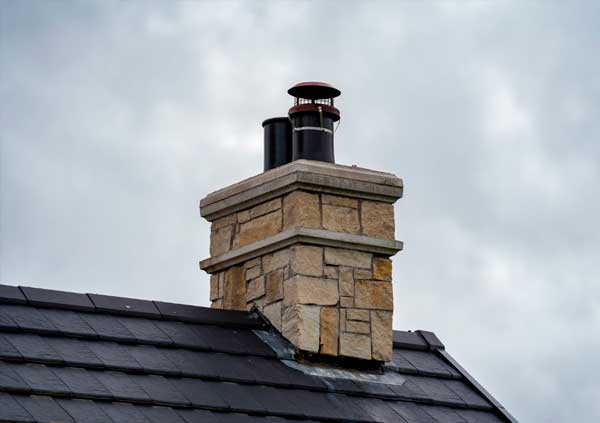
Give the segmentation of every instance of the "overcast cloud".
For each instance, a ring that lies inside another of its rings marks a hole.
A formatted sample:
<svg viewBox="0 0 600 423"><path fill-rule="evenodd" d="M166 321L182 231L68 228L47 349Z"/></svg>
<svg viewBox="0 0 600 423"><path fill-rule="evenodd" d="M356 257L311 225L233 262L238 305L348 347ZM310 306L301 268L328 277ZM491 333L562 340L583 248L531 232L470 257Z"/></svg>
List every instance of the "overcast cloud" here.
<svg viewBox="0 0 600 423"><path fill-rule="evenodd" d="M198 214L198 200L210 192L262 171L262 119L285 114L291 101L286 88L301 80L326 80L341 88L342 123L336 135L336 161L393 172L405 180L405 196L396 204L397 237L405 242L405 250L395 258L395 329L433 329L446 344L449 351L522 422L597 422L600 418L600 186L600 3L596 2L315 2L89 2L0 0L0 280L5 283L208 305L208 277L198 269L198 260L208 256L209 225Z"/></svg>

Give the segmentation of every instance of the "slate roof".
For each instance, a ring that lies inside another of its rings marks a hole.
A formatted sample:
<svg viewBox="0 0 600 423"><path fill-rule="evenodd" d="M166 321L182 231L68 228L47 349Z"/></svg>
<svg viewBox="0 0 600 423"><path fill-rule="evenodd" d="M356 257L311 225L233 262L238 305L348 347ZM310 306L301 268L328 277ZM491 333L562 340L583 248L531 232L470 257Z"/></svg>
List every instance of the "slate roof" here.
<svg viewBox="0 0 600 423"><path fill-rule="evenodd" d="M91 294L82 294L0 285L0 421L4 422L201 423L269 422L494 423L516 421L448 355L442 344L432 332L394 332L393 361L380 373L326 369L297 362L291 354L286 341L256 314Z"/></svg>

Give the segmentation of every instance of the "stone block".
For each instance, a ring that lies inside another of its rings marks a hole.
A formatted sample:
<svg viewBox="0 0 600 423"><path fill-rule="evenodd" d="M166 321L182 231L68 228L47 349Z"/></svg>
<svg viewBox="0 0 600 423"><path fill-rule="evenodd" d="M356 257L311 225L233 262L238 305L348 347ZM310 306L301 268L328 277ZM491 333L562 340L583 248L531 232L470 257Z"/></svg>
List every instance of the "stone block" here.
<svg viewBox="0 0 600 423"><path fill-rule="evenodd" d="M354 198L338 196L334 195L322 194L322 205L330 205L343 207L354 208L358 208L358 200Z"/></svg>
<svg viewBox="0 0 600 423"><path fill-rule="evenodd" d="M302 245L297 245L291 248L291 270L293 274L300 274L312 276L322 276L323 272L323 251L321 247Z"/></svg>
<svg viewBox="0 0 600 423"><path fill-rule="evenodd" d="M392 263L390 259L378 257L373 257L373 278L377 280L392 281Z"/></svg>
<svg viewBox="0 0 600 423"><path fill-rule="evenodd" d="M347 316L346 315L345 330L347 332L357 333L364 334L369 334L370 332L370 324L369 322L357 321L348 320Z"/></svg>
<svg viewBox="0 0 600 423"><path fill-rule="evenodd" d="M280 209L275 211L255 218L240 225L239 238L239 246L241 247L266 238L280 232L282 227L281 214Z"/></svg>
<svg viewBox="0 0 600 423"><path fill-rule="evenodd" d="M361 203L361 218L363 234L369 236L391 240L395 240L394 208L392 204L380 202L366 201L366 200Z"/></svg>
<svg viewBox="0 0 600 423"><path fill-rule="evenodd" d="M348 320L359 321L363 321L367 322L370 321L370 314L369 310L352 309L348 309L347 311L346 309L346 319Z"/></svg>
<svg viewBox="0 0 600 423"><path fill-rule="evenodd" d="M231 310L246 310L246 281L244 277L244 270L243 266L235 266L228 269L225 273L223 300L223 308Z"/></svg>
<svg viewBox="0 0 600 423"><path fill-rule="evenodd" d="M265 274L270 272L276 269L284 267L288 265L290 260L290 252L289 248L284 250L281 250L274 253L263 256L263 270Z"/></svg>
<svg viewBox="0 0 600 423"><path fill-rule="evenodd" d="M320 311L321 307L309 305L296 304L290 307L284 307L282 315L282 334L298 348L305 351L317 353L319 351L320 337Z"/></svg>
<svg viewBox="0 0 600 423"><path fill-rule="evenodd" d="M277 198L258 205L250 209L238 212L237 218L239 223L243 223L274 211L281 208L281 198Z"/></svg>
<svg viewBox="0 0 600 423"><path fill-rule="evenodd" d="M334 279L338 279L338 267L334 266L324 266L324 276L328 278Z"/></svg>
<svg viewBox="0 0 600 423"><path fill-rule="evenodd" d="M360 231L360 225L359 221L358 210L353 208L344 207L329 205L322 205L323 215L323 228L332 231L349 233L354 234L358 234Z"/></svg>
<svg viewBox="0 0 600 423"><path fill-rule="evenodd" d="M262 274L261 266L259 265L260 266L255 266L250 268L246 268L245 275L245 279L248 280L254 279L258 277Z"/></svg>
<svg viewBox="0 0 600 423"><path fill-rule="evenodd" d="M282 332L282 301L278 301L271 304L265 305L262 310L264 315L278 331Z"/></svg>
<svg viewBox="0 0 600 423"><path fill-rule="evenodd" d="M271 272L266 275L266 302L269 303L279 300L283 298L283 290L284 270L280 268L275 270Z"/></svg>
<svg viewBox="0 0 600 423"><path fill-rule="evenodd" d="M340 355L348 357L360 358L367 360L371 360L371 339L369 335L359 334L345 332L340 334Z"/></svg>
<svg viewBox="0 0 600 423"><path fill-rule="evenodd" d="M365 269L360 269L356 268L358 269L354 269L354 279L356 280L360 280L373 279L373 274L371 270Z"/></svg>
<svg viewBox="0 0 600 423"><path fill-rule="evenodd" d="M237 224L236 223L236 214L233 214L217 219L211 223L211 231L214 231L222 228L228 226Z"/></svg>
<svg viewBox="0 0 600 423"><path fill-rule="evenodd" d="M340 297L340 306L344 308L350 308L354 307L354 298L352 297L351 297L344 296Z"/></svg>
<svg viewBox="0 0 600 423"><path fill-rule="evenodd" d="M259 276L249 281L247 285L246 300L248 302L252 301L265 295L265 276Z"/></svg>
<svg viewBox="0 0 600 423"><path fill-rule="evenodd" d="M325 253L324 255L326 264L369 269L371 268L371 260L372 256L371 254L358 251L336 248L325 248Z"/></svg>
<svg viewBox="0 0 600 423"><path fill-rule="evenodd" d="M210 241L210 253L212 257L217 256L223 254L227 252L231 249L231 243L233 234L234 226L227 226L211 232Z"/></svg>
<svg viewBox="0 0 600 423"><path fill-rule="evenodd" d="M355 306L358 308L385 310L393 310L393 291L391 282L373 281L355 281Z"/></svg>
<svg viewBox="0 0 600 423"><path fill-rule="evenodd" d="M218 309L222 309L223 307L223 299L219 299L219 300L212 301L211 306L211 308Z"/></svg>
<svg viewBox="0 0 600 423"><path fill-rule="evenodd" d="M260 267L262 262L261 257L257 257L253 259L245 262L243 266L247 269L252 268L258 266Z"/></svg>
<svg viewBox="0 0 600 423"><path fill-rule="evenodd" d="M302 275L297 275L284 282L284 306L290 306L297 304L332 305L337 305L339 298L337 281L331 279L311 277Z"/></svg>
<svg viewBox="0 0 600 423"><path fill-rule="evenodd" d="M297 227L314 228L320 228L321 224L319 200L318 194L313 194L301 191L295 191L285 196L283 203L283 227L286 229Z"/></svg>
<svg viewBox="0 0 600 423"><path fill-rule="evenodd" d="M219 275L217 274L212 274L214 275L210 275L210 300L213 301L217 299L221 298L220 292L219 289Z"/></svg>
<svg viewBox="0 0 600 423"><path fill-rule="evenodd" d="M324 307L321 309L320 334L320 353L328 355L337 356L338 352L338 342L339 332L338 328L339 324L339 312L337 308L328 307Z"/></svg>
<svg viewBox="0 0 600 423"><path fill-rule="evenodd" d="M388 311L371 311L371 327L372 351L373 359L381 361L391 361L392 357L392 348L393 342L392 338L393 334L392 329L392 312Z"/></svg>
<svg viewBox="0 0 600 423"><path fill-rule="evenodd" d="M345 267L343 266L339 268L339 288L341 296L354 296L354 286L353 269L350 267Z"/></svg>

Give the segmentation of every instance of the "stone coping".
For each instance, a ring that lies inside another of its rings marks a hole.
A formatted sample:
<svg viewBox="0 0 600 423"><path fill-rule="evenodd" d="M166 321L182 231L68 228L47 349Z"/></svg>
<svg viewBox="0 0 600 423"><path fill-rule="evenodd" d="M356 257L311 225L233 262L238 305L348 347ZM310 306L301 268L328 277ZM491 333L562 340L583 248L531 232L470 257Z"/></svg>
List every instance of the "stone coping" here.
<svg viewBox="0 0 600 423"><path fill-rule="evenodd" d="M360 235L356 235L319 229L313 229L298 227L280 233L218 256L205 259L200 262L200 268L211 274L235 265L241 264L252 259L287 247L297 243L349 249L391 257L403 248L403 242L395 240L388 240Z"/></svg>
<svg viewBox="0 0 600 423"><path fill-rule="evenodd" d="M200 215L210 221L247 208L298 189L392 203L401 198L403 190L403 183L401 179L390 173L380 172L356 167L309 160L298 160L285 165L260 174L212 193L200 201Z"/></svg>

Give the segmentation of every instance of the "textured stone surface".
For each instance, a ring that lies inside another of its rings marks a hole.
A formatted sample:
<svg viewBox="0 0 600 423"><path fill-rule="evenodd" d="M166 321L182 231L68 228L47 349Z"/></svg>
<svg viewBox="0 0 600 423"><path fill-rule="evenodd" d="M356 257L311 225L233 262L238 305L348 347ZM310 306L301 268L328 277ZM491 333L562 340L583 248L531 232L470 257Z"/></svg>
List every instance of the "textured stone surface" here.
<svg viewBox="0 0 600 423"><path fill-rule="evenodd" d="M371 358L371 339L369 335L349 333L345 332L340 334L340 355L350 357L360 358L370 360Z"/></svg>
<svg viewBox="0 0 600 423"><path fill-rule="evenodd" d="M255 267L248 268L246 269L245 276L246 280L250 280L256 278L262 274L261 267L259 266L253 266Z"/></svg>
<svg viewBox="0 0 600 423"><path fill-rule="evenodd" d="M289 249L285 249L272 254L268 254L263 257L263 269L264 273L268 273L276 269L284 267L289 264L290 258L290 253Z"/></svg>
<svg viewBox="0 0 600 423"><path fill-rule="evenodd" d="M361 218L363 229L363 234L370 236L391 240L395 239L395 235L394 214L393 205L387 203L367 201L363 201L361 205Z"/></svg>
<svg viewBox="0 0 600 423"><path fill-rule="evenodd" d="M282 332L282 301L278 301L271 304L264 306L262 311L265 316L273 325L278 331Z"/></svg>
<svg viewBox="0 0 600 423"><path fill-rule="evenodd" d="M370 332L370 323L368 322L358 321L354 321L348 320L347 316L346 315L345 330L347 332L357 333L364 334L369 334Z"/></svg>
<svg viewBox="0 0 600 423"><path fill-rule="evenodd" d="M373 281L355 281L355 306L358 308L385 310L393 310L393 292L391 282Z"/></svg>
<svg viewBox="0 0 600 423"><path fill-rule="evenodd" d="M349 308L354 307L354 299L353 297L343 296L341 297L340 298L340 306L345 308Z"/></svg>
<svg viewBox="0 0 600 423"><path fill-rule="evenodd" d="M354 279L357 280L373 279L373 274L371 270L369 269L354 269Z"/></svg>
<svg viewBox="0 0 600 423"><path fill-rule="evenodd" d="M284 269L276 269L266 275L266 302L269 303L279 300L283 298L283 287Z"/></svg>
<svg viewBox="0 0 600 423"><path fill-rule="evenodd" d="M211 303L211 308L220 309L224 308L223 307L223 300L221 299L217 300L216 300Z"/></svg>
<svg viewBox="0 0 600 423"><path fill-rule="evenodd" d="M243 223L274 211L281 208L281 198L277 198L258 205L250 209L239 212L237 218L239 223Z"/></svg>
<svg viewBox="0 0 600 423"><path fill-rule="evenodd" d="M264 295L265 295L265 276L259 276L249 281L247 285L246 301L251 301Z"/></svg>
<svg viewBox="0 0 600 423"><path fill-rule="evenodd" d="M338 291L338 285L336 281L331 279L311 277L301 275L297 275L284 282L284 306L290 306L296 304L334 305L338 303L339 298Z"/></svg>
<svg viewBox="0 0 600 423"><path fill-rule="evenodd" d="M219 289L219 278L218 274L214 274L210 276L210 300L213 301L219 298L221 298L221 295Z"/></svg>
<svg viewBox="0 0 600 423"><path fill-rule="evenodd" d="M244 270L243 266L236 266L229 269L225 272L223 300L223 308L237 310L246 310L246 281L244 277Z"/></svg>
<svg viewBox="0 0 600 423"><path fill-rule="evenodd" d="M392 335L392 312L388 311L371 311L371 326L372 348L373 359L381 361L390 361L392 357Z"/></svg>
<svg viewBox="0 0 600 423"><path fill-rule="evenodd" d="M280 209L275 211L258 217L240 225L239 238L239 246L241 247L263 239L276 234L276 233L280 232L282 227L281 214Z"/></svg>
<svg viewBox="0 0 600 423"><path fill-rule="evenodd" d="M371 261L372 255L358 251L336 248L325 248L325 261L327 264L353 267L369 269L371 268Z"/></svg>
<svg viewBox="0 0 600 423"><path fill-rule="evenodd" d="M323 228L334 231L354 234L358 234L360 230L359 218L357 209L330 205L322 205L323 215Z"/></svg>
<svg viewBox="0 0 600 423"><path fill-rule="evenodd" d="M217 256L225 253L229 251L231 247L231 241L233 233L233 226L227 226L211 232L210 243L210 252L211 256Z"/></svg>
<svg viewBox="0 0 600 423"><path fill-rule="evenodd" d="M347 311L346 309L346 319L349 320L360 321L364 321L368 322L370 319L370 314L369 310L352 309L348 309Z"/></svg>
<svg viewBox="0 0 600 423"><path fill-rule="evenodd" d="M301 191L295 191L285 196L283 204L283 225L285 229L296 227L316 228L320 228L320 215L319 198L318 194L313 194Z"/></svg>
<svg viewBox="0 0 600 423"><path fill-rule="evenodd" d="M337 308L329 307L324 307L321 309L320 334L320 353L328 355L336 356L338 352L339 322L339 312Z"/></svg>
<svg viewBox="0 0 600 423"><path fill-rule="evenodd" d="M291 269L294 274L300 274L312 276L322 276L323 272L323 249L320 247L304 245L298 245L291 248Z"/></svg>
<svg viewBox="0 0 600 423"><path fill-rule="evenodd" d="M282 334L297 347L302 350L316 353L319 349L320 337L320 307L316 306L298 304L290 307L285 307L283 312L282 329Z"/></svg>
<svg viewBox="0 0 600 423"><path fill-rule="evenodd" d="M338 279L338 268L335 266L325 266L324 269L324 276L328 278L334 279Z"/></svg>
<svg viewBox="0 0 600 423"><path fill-rule="evenodd" d="M354 284L353 269L349 267L339 267L339 288L341 296L354 296Z"/></svg>
<svg viewBox="0 0 600 423"><path fill-rule="evenodd" d="M234 225L236 222L236 216L235 214L231 214L231 215L220 218L212 222L211 227L211 231L213 231L217 230L226 226Z"/></svg>
<svg viewBox="0 0 600 423"><path fill-rule="evenodd" d="M358 208L358 199L342 196L331 195L323 194L322 197L322 205L329 205L345 207L352 208Z"/></svg>
<svg viewBox="0 0 600 423"><path fill-rule="evenodd" d="M390 259L378 257L373 257L373 278L378 280L391 281L392 279L392 263Z"/></svg>

